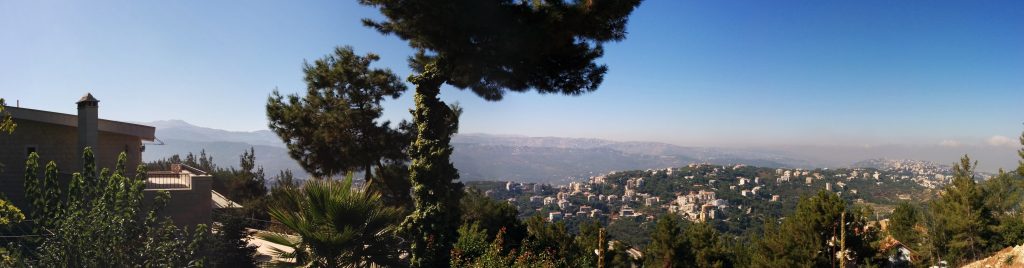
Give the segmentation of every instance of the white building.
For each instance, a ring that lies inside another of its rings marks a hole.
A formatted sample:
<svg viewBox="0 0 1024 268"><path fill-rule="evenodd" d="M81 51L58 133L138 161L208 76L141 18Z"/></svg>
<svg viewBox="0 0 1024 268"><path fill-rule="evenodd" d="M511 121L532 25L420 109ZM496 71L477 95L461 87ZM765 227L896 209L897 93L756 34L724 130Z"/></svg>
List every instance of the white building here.
<svg viewBox="0 0 1024 268"><path fill-rule="evenodd" d="M552 222L563 219L563 214L560 212L550 212L548 216L548 221L551 222Z"/></svg>
<svg viewBox="0 0 1024 268"><path fill-rule="evenodd" d="M619 216L622 217L633 217L637 216L637 215L633 209L628 206L623 206L620 210Z"/></svg>
<svg viewBox="0 0 1024 268"><path fill-rule="evenodd" d="M556 201L557 200L553 197L545 197L543 200L543 205L547 205L554 204Z"/></svg>

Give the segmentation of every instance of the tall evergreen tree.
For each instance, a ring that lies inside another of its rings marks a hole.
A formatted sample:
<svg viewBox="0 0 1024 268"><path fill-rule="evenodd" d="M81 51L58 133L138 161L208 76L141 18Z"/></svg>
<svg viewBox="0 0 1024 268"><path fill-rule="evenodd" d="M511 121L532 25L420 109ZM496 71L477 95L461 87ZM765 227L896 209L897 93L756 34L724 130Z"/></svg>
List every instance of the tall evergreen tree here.
<svg viewBox="0 0 1024 268"><path fill-rule="evenodd" d="M232 197L242 202L247 202L265 196L267 193L265 174L264 170L262 166L257 166L255 162L255 151L251 146L250 150L244 151L239 158L239 170L233 170L234 177L232 181L234 192Z"/></svg>
<svg viewBox="0 0 1024 268"><path fill-rule="evenodd" d="M720 233L712 226L705 222L690 225L685 229L684 234L691 251L690 255L693 259L693 267L706 268L712 268L733 267L733 260L734 256L729 251Z"/></svg>
<svg viewBox="0 0 1024 268"><path fill-rule="evenodd" d="M906 202L902 202L895 207L889 218L888 231L893 238L899 241L904 245L916 250L920 248L921 236L916 227L923 221L923 213L915 206Z"/></svg>
<svg viewBox="0 0 1024 268"><path fill-rule="evenodd" d="M688 267L692 261L689 242L685 237L683 224L677 215L667 214L660 217L657 222L657 226L651 236L651 243L647 246L645 261L647 266L654 267Z"/></svg>
<svg viewBox="0 0 1024 268"><path fill-rule="evenodd" d="M460 89L469 89L486 100L500 100L506 91L524 92L532 89L542 93L557 93L577 95L598 89L608 68L593 62L603 54L602 43L624 39L627 17L641 0L510 1L504 0L441 0L419 1L385 0L359 0L362 4L378 8L385 18L381 21L364 20L364 24L386 34L394 34L418 51L410 60L410 65L417 72L408 79L415 85L415 109L413 117L417 135L410 148L412 163L410 169L415 210L403 225L412 240L411 264L415 267L434 267L448 265L450 250L457 237L458 207L462 185L458 182L458 173L450 161L452 149L449 141L457 128L457 115L438 98L442 84L450 85Z"/></svg>
<svg viewBox="0 0 1024 268"><path fill-rule="evenodd" d="M286 144L290 154L308 172L320 178L360 171L364 171L364 179L370 185L368 189L381 193L389 203L407 203L409 192L408 172L397 169L407 169L405 164L408 159L406 151L412 138L412 127L404 121L393 128L390 122L381 120L383 109L379 103L387 98L397 98L407 89L404 83L389 69L370 68L370 64L380 59L376 54L357 55L351 47L337 47L334 53L304 66L307 88L305 96L295 95L282 96L276 90L269 99L266 107L271 129L277 133Z"/></svg>
<svg viewBox="0 0 1024 268"><path fill-rule="evenodd" d="M1010 246L1014 246L1024 243L1024 217L1022 217L1022 201L1024 201L1024 179L1014 174L1007 173L1000 169L997 175L979 184L984 193L984 205L990 212L995 223L992 227L992 231L993 237L990 238L989 250L998 250Z"/></svg>
<svg viewBox="0 0 1024 268"><path fill-rule="evenodd" d="M975 174L976 162L972 162L969 157L965 155L960 162L954 165L954 178L951 184L945 186L943 195L931 204L933 219L930 228L930 234L937 259L944 260L954 265L959 265L981 257L986 251L992 236L990 228L994 222L990 211L985 205L983 189L975 183Z"/></svg>

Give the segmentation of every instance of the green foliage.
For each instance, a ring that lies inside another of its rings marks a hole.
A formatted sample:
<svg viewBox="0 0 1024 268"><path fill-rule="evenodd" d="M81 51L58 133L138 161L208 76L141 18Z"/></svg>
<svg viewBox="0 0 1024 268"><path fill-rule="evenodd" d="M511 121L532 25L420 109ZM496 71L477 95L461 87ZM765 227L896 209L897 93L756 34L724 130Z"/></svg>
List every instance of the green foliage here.
<svg viewBox="0 0 1024 268"><path fill-rule="evenodd" d="M923 227L924 215L917 207L909 203L903 202L897 206L889 217L888 231L891 236L905 245L913 249L917 250L921 249L922 238L922 234L918 231L918 227Z"/></svg>
<svg viewBox="0 0 1024 268"><path fill-rule="evenodd" d="M506 240L512 242L504 244L507 245L517 246L519 241L526 237L527 232L526 228L518 218L519 213L516 207L508 203L495 200L482 195L479 191L470 189L461 199L462 221L462 226L475 224L485 231L488 238L494 237L499 230L505 229Z"/></svg>
<svg viewBox="0 0 1024 268"><path fill-rule="evenodd" d="M628 245L645 245L650 243L651 233L655 226L655 224L647 221L640 217L633 217L631 218L620 218L608 224L607 231L610 240L616 240L621 241Z"/></svg>
<svg viewBox="0 0 1024 268"><path fill-rule="evenodd" d="M684 221L677 216L669 214L659 218L656 228L652 233L651 243L647 245L645 256L645 265L653 267L733 267L733 256L720 234L712 226L705 223L690 224Z"/></svg>
<svg viewBox="0 0 1024 268"><path fill-rule="evenodd" d="M509 244L510 239L506 232L507 228L502 228L495 234L493 241L489 239L488 230L482 229L477 222L467 223L459 228L460 238L452 252L452 267L597 267L599 254L604 257L607 267L628 267L639 263L626 251L630 249L627 244L617 241L609 243L600 239L601 226L599 222L593 221L582 224L579 233L574 235L568 231L562 222L554 223L547 222L537 215L526 220L525 225L528 230L528 236L524 238L518 246Z"/></svg>
<svg viewBox="0 0 1024 268"><path fill-rule="evenodd" d="M266 107L271 129L286 143L290 154L306 170L315 176L324 177L363 170L369 180L370 170L389 162L403 162L406 158L404 151L411 140L407 132L391 129L389 121L378 123L383 110L380 104L386 97L398 98L407 88L398 77L388 69L373 69L368 66L380 57L374 54L356 55L351 47L338 47L333 54L317 60L312 64L306 63L304 68L307 91L305 96L294 95L282 96L276 90L268 100Z"/></svg>
<svg viewBox="0 0 1024 268"><path fill-rule="evenodd" d="M453 262L457 264L459 260L469 260L476 259L485 253L490 245L486 228L482 230L477 222L474 222L470 224L463 224L459 229L459 239L456 243L453 249Z"/></svg>
<svg viewBox="0 0 1024 268"><path fill-rule="evenodd" d="M17 125L13 120L10 114L5 111L6 105L4 98L0 98L0 133L5 132L8 134L12 134Z"/></svg>
<svg viewBox="0 0 1024 268"><path fill-rule="evenodd" d="M587 267L597 267L599 255L607 255L607 243L601 240L601 232L603 232L600 222L596 221L589 221L581 224L579 228L579 231L575 238L576 247L580 250L580 253L574 261L577 265Z"/></svg>
<svg viewBox="0 0 1024 268"><path fill-rule="evenodd" d="M647 266L656 267L687 267L693 259L690 255L690 246L683 233L683 224L677 216L668 214L659 218L655 229L652 233L651 242L647 247L645 261Z"/></svg>
<svg viewBox="0 0 1024 268"><path fill-rule="evenodd" d="M456 240L455 228L459 220L457 203L462 190L457 171L450 161L451 152L450 139L457 129L458 109L453 109L438 99L441 85L448 84L461 89L468 89L488 100L500 100L506 90L521 92L534 89L542 93L580 94L597 89L607 68L593 62L603 54L602 43L624 39L627 17L640 1L533 1L426 1L360 0L362 4L378 8L384 16L384 21L364 20L364 24L386 34L394 34L409 43L418 53L409 61L416 72L408 80L416 85L415 107L413 118L417 135L410 149L414 211L402 226L412 239L411 264L415 267L431 267L448 265L451 246Z"/></svg>
<svg viewBox="0 0 1024 268"><path fill-rule="evenodd" d="M524 268L543 267L565 267L566 259L561 256L553 256L549 251L533 252L526 250L508 249L504 242L504 231L500 230L497 234L495 239L479 257L475 258L467 258L459 252L453 252L451 267L468 267L481 268L504 267Z"/></svg>
<svg viewBox="0 0 1024 268"><path fill-rule="evenodd" d="M0 98L0 133L4 133L9 134L13 133L13 132L17 126L9 113L5 111L6 105L4 98ZM4 166L1 162L0 165L0 172L3 172Z"/></svg>
<svg viewBox="0 0 1024 268"><path fill-rule="evenodd" d="M852 259L858 260L867 258L869 264L877 251L871 244L877 240L877 234L866 229L868 211L851 209L834 193L822 191L816 195L799 201L795 214L784 219L780 225L770 222L766 225L763 236L756 240L751 258L751 267L821 267L838 265L838 261L834 257L844 246L840 241L841 228L845 228L846 236L845 247ZM841 226L843 212L847 214L845 218L846 224Z"/></svg>
<svg viewBox="0 0 1024 268"><path fill-rule="evenodd" d="M689 255L693 257L693 263L695 267L707 268L716 267L734 267L733 261L735 258L730 250L727 246L722 235L710 225L706 223L699 223L688 226L685 231L685 236L690 247L691 252Z"/></svg>
<svg viewBox="0 0 1024 268"><path fill-rule="evenodd" d="M221 223L219 229L214 233L210 239L208 263L207 266L212 267L256 267L255 256L257 247L248 245L249 237L254 234L247 229L250 220L241 215L228 214L224 214L216 220Z"/></svg>
<svg viewBox="0 0 1024 268"><path fill-rule="evenodd" d="M143 193L145 182L145 168L140 166L134 178L127 177L124 165L127 156L123 153L118 158L117 168L112 174L104 170L91 181L86 181L87 174L95 172L91 148L86 148L83 155L84 164L82 173L75 173L68 191L67 202L61 202L59 198L39 202L35 200L33 210L53 214L52 218L38 224L46 230L36 229L37 234L46 234L37 249L28 251L35 254L27 257L41 267L190 267L203 266L205 259L201 254L208 232L205 225L199 225L193 230L181 230L166 219L161 220L156 215L170 197L165 191L158 195L152 210L147 210L143 202ZM47 178L42 184L45 189L35 198L44 198L60 193L54 191L57 171L56 165L51 163L47 169ZM32 166L31 159L26 165Z"/></svg>
<svg viewBox="0 0 1024 268"><path fill-rule="evenodd" d="M395 224L404 216L401 208L381 206L381 195L352 188L352 180L351 175L342 181L324 180L307 181L302 188L282 189L279 196L275 192L275 200L270 209L271 218L280 223L299 236L298 240L279 234L268 234L263 237L269 241L294 247L295 254L282 254L282 257L295 257L299 264L307 264L319 267L338 267L369 263L378 265L393 266L399 265L399 240L394 234Z"/></svg>
<svg viewBox="0 0 1024 268"><path fill-rule="evenodd" d="M1018 168L1017 169L1018 176L1024 177L1024 134L1023 132L1019 140L1022 147L1021 149L1018 149L1018 154L1021 159L1022 160L1018 160L1019 164Z"/></svg>
<svg viewBox="0 0 1024 268"><path fill-rule="evenodd" d="M941 197L931 203L933 219L929 227L937 259L945 260L954 265L959 265L984 256L991 242L992 233L990 228L995 222L990 209L985 206L985 196L984 189L975 182L975 172L976 162L972 163L968 156L964 156L958 164L954 165L954 180L944 188L945 192Z"/></svg>
<svg viewBox="0 0 1024 268"><path fill-rule="evenodd" d="M38 169L39 165L39 155L33 151L26 160L24 175L24 191L26 199L32 203L34 207L43 207L44 198L42 192ZM41 210L32 210L28 218L38 222L42 217Z"/></svg>
<svg viewBox="0 0 1024 268"><path fill-rule="evenodd" d="M595 60L603 55L603 42L623 40L626 34L625 27L628 16L639 4L640 0L612 1L427 1L360 0L362 4L378 8L386 19L382 21L364 20L364 24L386 34L393 34L408 42L418 53L411 61L411 66L421 74L437 70L440 83L446 83L461 89L467 89L488 100L500 100L506 90L522 92L534 89L541 93L560 93L574 95L596 90L607 70L606 66L595 64Z"/></svg>
<svg viewBox="0 0 1024 268"><path fill-rule="evenodd" d="M50 161L46 167L44 179L40 185L40 192L39 200L33 200L36 209L41 210L38 214L38 218L34 219L38 226L46 228L50 228L56 225L56 220L60 217L62 212L61 203L61 190L58 179L59 171L55 161Z"/></svg>
<svg viewBox="0 0 1024 268"><path fill-rule="evenodd" d="M240 167L238 170L232 169L230 173L234 176L229 180L228 184L231 190L230 195L233 200L244 203L248 203L254 200L261 198L267 194L267 189L265 185L266 181L264 171L262 166L256 166L255 161L255 156L254 147L249 150L244 152L240 157Z"/></svg>
<svg viewBox="0 0 1024 268"><path fill-rule="evenodd" d="M405 220L402 225L402 230L411 240L411 263L413 267L431 267L447 265L450 261L449 253L457 237L456 228L461 220L460 201L463 191L463 185L458 181L458 172L450 160L453 149L450 144L451 139L458 127L458 118L460 109L453 109L442 102L436 97L440 84L431 85L433 94L420 94L422 87L418 87L415 98L416 108L413 115L417 136L410 148L409 155L412 162L409 173L412 184L412 197L414 210Z"/></svg>
<svg viewBox="0 0 1024 268"><path fill-rule="evenodd" d="M553 264L559 267L571 267L582 263L575 263L573 260L579 259L588 253L579 247L572 235L567 231L564 223L560 222L548 223L542 218L537 215L526 220L525 224L528 230L528 235L521 247L523 252L542 253L547 256L559 256L553 260Z"/></svg>
<svg viewBox="0 0 1024 268"><path fill-rule="evenodd" d="M15 224L24 221L25 217L21 210L8 201L0 198L0 227L4 227L10 224Z"/></svg>
<svg viewBox="0 0 1024 268"><path fill-rule="evenodd" d="M1006 173L1000 170L999 174L991 178L980 184L984 192L985 205L988 209L997 223L992 228L994 236L991 240L992 243L991 250L998 250L1005 247L1018 245L1024 243L1024 214L1022 214L1022 204L1024 204L1024 179L1013 174Z"/></svg>

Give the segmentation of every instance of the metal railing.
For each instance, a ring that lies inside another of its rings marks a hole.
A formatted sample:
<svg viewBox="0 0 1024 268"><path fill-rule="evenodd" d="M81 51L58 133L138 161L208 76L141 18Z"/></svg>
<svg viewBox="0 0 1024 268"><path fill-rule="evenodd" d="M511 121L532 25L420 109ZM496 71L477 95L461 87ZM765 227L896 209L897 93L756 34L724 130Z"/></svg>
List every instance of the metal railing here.
<svg viewBox="0 0 1024 268"><path fill-rule="evenodd" d="M146 182L146 190L157 190L180 189L190 189L192 180L191 174L183 172L157 171L159 172L149 172L147 181Z"/></svg>

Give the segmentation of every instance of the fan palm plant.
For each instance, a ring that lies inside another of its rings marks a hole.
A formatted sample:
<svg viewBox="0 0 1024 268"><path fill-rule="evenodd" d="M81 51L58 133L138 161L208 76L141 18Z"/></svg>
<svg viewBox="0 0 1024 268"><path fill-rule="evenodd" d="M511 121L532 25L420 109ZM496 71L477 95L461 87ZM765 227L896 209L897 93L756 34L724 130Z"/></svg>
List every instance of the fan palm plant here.
<svg viewBox="0 0 1024 268"><path fill-rule="evenodd" d="M362 189L353 189L351 174L341 181L329 180L310 180L302 187L283 190L271 206L269 213L271 217L293 232L296 236L289 236L281 234L267 234L261 236L267 241L295 248L289 253L279 249L280 257L295 260L295 264L302 266L335 267L401 266L399 246L400 240L394 233L395 227L405 215L401 208L384 206L380 194L369 192Z"/></svg>

